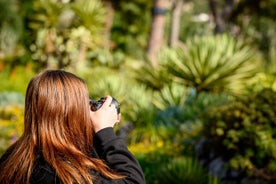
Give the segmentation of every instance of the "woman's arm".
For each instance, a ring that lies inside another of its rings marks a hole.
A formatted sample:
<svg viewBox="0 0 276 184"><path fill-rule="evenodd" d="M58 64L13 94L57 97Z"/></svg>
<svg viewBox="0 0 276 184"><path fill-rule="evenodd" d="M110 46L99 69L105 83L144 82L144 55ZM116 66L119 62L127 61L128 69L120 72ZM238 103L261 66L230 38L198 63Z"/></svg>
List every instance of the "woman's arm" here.
<svg viewBox="0 0 276 184"><path fill-rule="evenodd" d="M118 114L114 104L112 104L112 96L107 96L101 108L94 112L90 111L91 120L94 128L95 133L94 138L94 145L95 150L100 159L106 160L105 161L109 167L119 174L126 176L123 182L129 184L145 184L145 179L142 170L138 162L134 156L130 152L127 148L125 141L115 135L113 127L116 124L120 121L120 114Z"/></svg>
<svg viewBox="0 0 276 184"><path fill-rule="evenodd" d="M144 184L145 180L143 172L138 162L131 152L128 149L124 140L123 139L116 136L112 127L108 127L101 130L96 133L94 137L94 147L97 153L100 158L101 159L105 160L108 166L116 172L125 176L124 182L129 184L131 183L140 184Z"/></svg>

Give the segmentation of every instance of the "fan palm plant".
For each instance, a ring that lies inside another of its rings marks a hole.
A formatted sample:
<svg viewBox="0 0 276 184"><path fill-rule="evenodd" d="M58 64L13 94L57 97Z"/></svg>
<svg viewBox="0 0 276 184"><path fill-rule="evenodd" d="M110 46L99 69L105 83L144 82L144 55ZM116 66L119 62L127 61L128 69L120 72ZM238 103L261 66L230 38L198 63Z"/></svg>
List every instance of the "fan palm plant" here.
<svg viewBox="0 0 276 184"><path fill-rule="evenodd" d="M214 91L212 92L227 91L237 93L241 93L250 78L251 78L255 75L260 67L255 51L241 42L227 35L217 35L219 36L205 37L196 37L187 41L187 49L179 48L165 50L162 54L162 58L166 60L165 64L169 72L174 76L177 81L196 88L198 92L203 91Z"/></svg>
<svg viewBox="0 0 276 184"><path fill-rule="evenodd" d="M98 34L103 32L104 30L104 26L106 15L106 11L103 7L103 5L101 1L82 0L78 0L73 3L71 7L78 18L76 22L78 25L82 25L86 27L92 34Z"/></svg>
<svg viewBox="0 0 276 184"><path fill-rule="evenodd" d="M170 77L167 75L169 74L163 66L164 65L160 65L157 67L155 67L148 61L144 63L137 69L138 68L134 68L132 74L135 79L140 82L147 85L148 88L153 90L158 91L165 87L166 85L171 83L172 82Z"/></svg>
<svg viewBox="0 0 276 184"><path fill-rule="evenodd" d="M174 158L162 167L161 166L160 171L158 177L160 182L158 183L168 183L173 184L186 183L190 184L194 183L201 184L216 184L220 182L214 177L211 177L202 166L198 163L196 159L189 157L187 157L183 156L178 158Z"/></svg>
<svg viewBox="0 0 276 184"><path fill-rule="evenodd" d="M183 85L180 85L176 83L171 83L173 84L165 86L162 90L161 90L153 94L153 104L158 108L162 110L168 107L173 106L178 106L183 107L186 101L191 90Z"/></svg>

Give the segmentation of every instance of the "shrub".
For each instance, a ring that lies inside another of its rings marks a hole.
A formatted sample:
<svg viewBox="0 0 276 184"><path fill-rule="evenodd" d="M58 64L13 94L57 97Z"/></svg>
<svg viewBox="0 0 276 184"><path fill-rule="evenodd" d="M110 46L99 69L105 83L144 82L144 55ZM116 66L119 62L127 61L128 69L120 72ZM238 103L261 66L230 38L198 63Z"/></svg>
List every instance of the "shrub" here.
<svg viewBox="0 0 276 184"><path fill-rule="evenodd" d="M214 36L197 37L187 40L187 48L165 49L162 53L162 58L168 71L168 73L174 76L175 81L182 83L195 88L199 91L223 92L228 91L235 93L241 93L248 82L248 80L257 73L260 68L259 65L259 61L255 50L242 42L226 35L220 35Z"/></svg>
<svg viewBox="0 0 276 184"><path fill-rule="evenodd" d="M245 171L250 175L264 179L275 179L276 165L276 105L276 93L270 89L265 89L248 96L240 97L227 104L220 106L211 108L202 118L205 124L204 135L214 141L213 145L217 153L223 157L228 162L230 167L239 170Z"/></svg>
<svg viewBox="0 0 276 184"><path fill-rule="evenodd" d="M161 64L157 67L154 67L149 61L138 65L139 67L138 69L136 65L136 68L133 67L132 71L133 71L131 75L139 82L147 86L147 88L151 89L155 91L159 91L167 85L172 83L172 81L167 70L164 66L162 58L161 57L159 63Z"/></svg>
<svg viewBox="0 0 276 184"><path fill-rule="evenodd" d="M169 142L165 142L161 140L153 142L144 142L132 144L129 147L129 148L133 154L134 153L139 161L144 172L146 180L147 183L154 184L160 184L161 181L159 177L159 169L163 164L168 163L171 158L178 157L182 154L182 152L183 146L181 146L176 143ZM160 133L158 130L158 134Z"/></svg>
<svg viewBox="0 0 276 184"><path fill-rule="evenodd" d="M183 183L192 184L202 184L215 183L216 179L211 177L205 169L199 164L195 158L182 156L182 157L177 158L177 157L170 159L168 163L162 164L159 168L159 172L158 176L160 184L168 184L166 183L175 184Z"/></svg>
<svg viewBox="0 0 276 184"><path fill-rule="evenodd" d="M203 92L199 94L193 89L184 92L182 88L182 96L178 96L179 93L174 92L166 93L162 92L167 88L164 88L159 95L159 104L163 104L158 106L167 108L160 109L157 113L154 120L154 125L158 128L167 129L168 135L166 139L170 138L174 140L178 139L181 142L178 144L185 142L185 144L194 142L197 139L201 138L202 134L201 133L202 128L203 128L201 119L199 118L203 113L207 112L210 107L214 106L218 106L226 103L231 100L231 96L224 94L215 94Z"/></svg>
<svg viewBox="0 0 276 184"><path fill-rule="evenodd" d="M143 144L136 144L129 147L132 152L136 155L144 171L147 183L156 184L168 184L166 183L174 184L183 183L192 184L196 183L201 184L218 184L219 182L217 178L210 176L206 170L199 164L195 158L188 156L182 155L182 148L177 144L168 144L161 142L157 142L159 143L147 145Z"/></svg>

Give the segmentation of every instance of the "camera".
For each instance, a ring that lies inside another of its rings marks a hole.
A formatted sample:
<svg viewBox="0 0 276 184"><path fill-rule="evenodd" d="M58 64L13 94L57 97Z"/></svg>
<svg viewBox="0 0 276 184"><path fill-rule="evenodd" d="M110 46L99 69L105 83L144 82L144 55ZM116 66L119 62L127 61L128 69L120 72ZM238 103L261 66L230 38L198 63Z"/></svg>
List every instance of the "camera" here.
<svg viewBox="0 0 276 184"><path fill-rule="evenodd" d="M91 111L97 111L100 107L101 109L101 107L105 101L105 98L103 97L101 98L99 98L101 99L97 101L93 100L90 99L90 107ZM117 114L121 113L120 112L120 105L118 101L113 97L112 96L112 100L111 104L114 104L117 111Z"/></svg>

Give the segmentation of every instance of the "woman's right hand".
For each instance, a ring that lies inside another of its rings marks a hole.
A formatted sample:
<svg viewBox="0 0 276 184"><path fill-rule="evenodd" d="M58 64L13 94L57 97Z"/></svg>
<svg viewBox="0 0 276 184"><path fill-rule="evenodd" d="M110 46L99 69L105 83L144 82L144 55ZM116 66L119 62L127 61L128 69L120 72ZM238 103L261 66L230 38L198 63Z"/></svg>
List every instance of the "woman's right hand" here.
<svg viewBox="0 0 276 184"><path fill-rule="evenodd" d="M112 98L111 96L107 96L106 98L105 96L105 101L101 107L96 111L91 111L90 109L90 116L94 129L95 133L101 130L102 129L109 127L114 127L114 125L118 124L120 120L120 114L117 114L117 111L115 105L110 102L112 102Z"/></svg>

